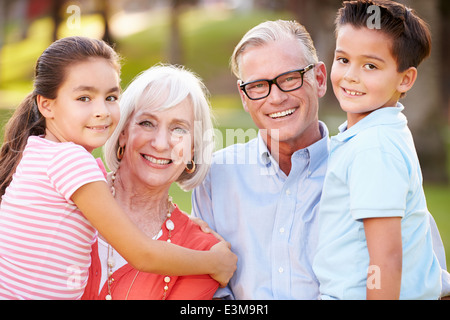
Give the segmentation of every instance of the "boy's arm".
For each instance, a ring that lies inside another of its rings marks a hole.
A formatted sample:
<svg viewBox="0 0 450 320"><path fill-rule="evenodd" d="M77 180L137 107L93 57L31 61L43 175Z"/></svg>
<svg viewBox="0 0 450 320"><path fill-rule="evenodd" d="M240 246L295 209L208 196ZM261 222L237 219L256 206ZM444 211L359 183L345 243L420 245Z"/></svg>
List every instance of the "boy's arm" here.
<svg viewBox="0 0 450 320"><path fill-rule="evenodd" d="M388 218L368 218L363 220L366 238L370 259L369 268L373 273L368 272L367 291L367 299L381 299L386 300L395 299L399 299L400 295L402 268L402 249L401 226L401 217L390 217Z"/></svg>
<svg viewBox="0 0 450 320"><path fill-rule="evenodd" d="M153 241L149 238L136 226L131 221L121 209L112 196L109 188L105 182L99 181L86 184L81 187L73 194L72 199L88 220L119 253L136 269L146 272L171 275L189 275L208 274L223 286L228 282L235 270L237 258L229 249L229 244L221 242L212 247L210 251L199 251L189 249L162 241Z"/></svg>

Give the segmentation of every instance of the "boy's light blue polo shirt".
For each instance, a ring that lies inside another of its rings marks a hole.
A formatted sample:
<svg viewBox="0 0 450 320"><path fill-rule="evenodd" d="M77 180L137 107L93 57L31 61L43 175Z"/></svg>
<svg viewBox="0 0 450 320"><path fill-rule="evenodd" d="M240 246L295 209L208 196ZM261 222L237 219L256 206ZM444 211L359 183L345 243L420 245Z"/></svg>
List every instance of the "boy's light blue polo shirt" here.
<svg viewBox="0 0 450 320"><path fill-rule="evenodd" d="M400 299L438 299L441 290L440 267L436 257L433 252L428 213L422 185L422 175L411 133L407 126L407 121L402 112L403 106L399 104L395 107L383 108L375 111L347 130L347 122L340 126L340 133L331 138L329 162L320 205L319 224L319 244L313 268L320 283L320 290L323 299L366 299L366 282L369 263L369 258L362 219L376 217L402 217L402 232L403 262Z"/></svg>

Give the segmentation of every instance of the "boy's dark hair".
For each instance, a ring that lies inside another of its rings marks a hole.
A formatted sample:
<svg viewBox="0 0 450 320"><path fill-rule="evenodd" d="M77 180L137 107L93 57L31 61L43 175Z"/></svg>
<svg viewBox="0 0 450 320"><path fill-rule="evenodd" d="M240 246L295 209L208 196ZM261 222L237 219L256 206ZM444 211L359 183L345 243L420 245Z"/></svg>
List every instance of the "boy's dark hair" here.
<svg viewBox="0 0 450 320"><path fill-rule="evenodd" d="M430 55L431 49L431 35L427 24L412 10L406 7L402 4L387 0L359 0L355 1L345 1L342 8L339 9L336 20L336 33L344 24L350 24L356 28L369 27L369 22L373 20L373 15L379 13L379 29L392 38L392 45L391 52L397 63L397 71L402 72L411 67L417 67L426 58ZM380 10L374 11L372 6L377 6Z"/></svg>

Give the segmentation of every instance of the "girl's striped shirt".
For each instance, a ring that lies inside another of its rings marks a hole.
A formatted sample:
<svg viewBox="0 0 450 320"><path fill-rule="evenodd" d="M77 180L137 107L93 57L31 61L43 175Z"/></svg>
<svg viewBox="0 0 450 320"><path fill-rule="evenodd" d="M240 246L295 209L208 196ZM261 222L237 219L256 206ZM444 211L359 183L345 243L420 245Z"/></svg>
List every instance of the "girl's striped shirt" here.
<svg viewBox="0 0 450 320"><path fill-rule="evenodd" d="M97 232L70 198L76 190L85 184L96 181L105 181L104 174L93 156L82 147L70 142L57 143L35 136L30 136L11 183L3 196L0 208L0 299L77 299L82 296L87 280L90 263L91 245L96 241Z"/></svg>

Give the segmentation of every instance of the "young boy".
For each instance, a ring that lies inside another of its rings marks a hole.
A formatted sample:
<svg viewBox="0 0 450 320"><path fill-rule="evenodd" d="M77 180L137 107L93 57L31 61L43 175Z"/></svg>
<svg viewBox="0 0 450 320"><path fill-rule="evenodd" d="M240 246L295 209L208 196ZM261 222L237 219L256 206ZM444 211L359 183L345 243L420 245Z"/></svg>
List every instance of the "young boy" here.
<svg viewBox="0 0 450 320"><path fill-rule="evenodd" d="M421 61L429 55L431 46L430 33L425 23L412 11L401 4L391 1L373 0L346 1L339 11L336 22L337 44L331 74L333 89L342 109L347 113L347 122L340 126L340 133L331 139L330 156L320 206L318 251L314 263L314 270L320 283L321 297L328 299L438 299L441 291L440 266L433 252L427 208L422 183L422 174L411 134L407 126L407 121L402 112L404 108L398 101L413 85L417 76L417 68Z"/></svg>

